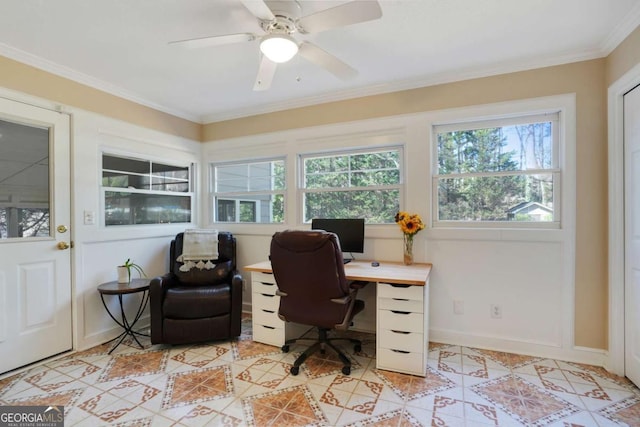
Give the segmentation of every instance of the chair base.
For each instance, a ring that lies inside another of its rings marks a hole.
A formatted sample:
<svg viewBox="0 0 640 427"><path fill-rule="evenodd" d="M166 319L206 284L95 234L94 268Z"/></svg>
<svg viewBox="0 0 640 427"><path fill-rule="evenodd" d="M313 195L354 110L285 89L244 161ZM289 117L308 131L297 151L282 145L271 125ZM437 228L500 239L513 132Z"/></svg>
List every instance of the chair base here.
<svg viewBox="0 0 640 427"><path fill-rule="evenodd" d="M299 372L299 368L309 356L319 350L323 355L325 352L327 347L331 348L337 355L343 364L342 373L345 375L350 375L351 369L351 362L345 354L341 350L331 343L331 341L342 340L351 342L354 346L354 352L361 352L362 344L360 340L344 337L328 338L327 334L330 329L324 328L318 328L318 339L309 347L295 360L294 364L290 369L290 373L296 376ZM287 353L291 344L303 339L309 339L311 338L299 338L287 340L281 348L283 352Z"/></svg>

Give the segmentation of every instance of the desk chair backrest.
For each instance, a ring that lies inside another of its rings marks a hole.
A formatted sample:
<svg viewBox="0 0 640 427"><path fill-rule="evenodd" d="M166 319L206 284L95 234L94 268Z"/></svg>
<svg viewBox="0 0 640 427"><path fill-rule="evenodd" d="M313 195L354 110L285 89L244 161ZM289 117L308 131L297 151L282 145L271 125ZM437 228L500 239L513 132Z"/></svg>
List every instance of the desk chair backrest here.
<svg viewBox="0 0 640 427"><path fill-rule="evenodd" d="M343 327L352 309L355 298L347 299L342 303L337 303L336 300L354 295L345 276L342 252L336 235L322 230L288 230L275 233L271 241L270 258L274 275L279 291L285 294L280 300L279 315L283 320L325 328Z"/></svg>

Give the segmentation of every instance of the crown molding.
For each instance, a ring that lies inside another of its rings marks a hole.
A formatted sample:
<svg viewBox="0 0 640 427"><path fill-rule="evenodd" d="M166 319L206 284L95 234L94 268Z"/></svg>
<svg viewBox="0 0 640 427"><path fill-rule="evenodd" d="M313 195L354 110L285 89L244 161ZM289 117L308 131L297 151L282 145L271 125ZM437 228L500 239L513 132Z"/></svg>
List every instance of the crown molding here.
<svg viewBox="0 0 640 427"><path fill-rule="evenodd" d="M620 24L615 27L603 41L600 46L603 56L607 56L621 43L638 27L640 26L640 3L637 3L625 17Z"/></svg>
<svg viewBox="0 0 640 427"><path fill-rule="evenodd" d="M171 108L149 101L119 87L96 78L77 71L40 57L12 47L0 42L0 55L1 55L27 65L37 68L49 73L68 79L75 82L150 108L187 120L201 124L199 117L185 112Z"/></svg>

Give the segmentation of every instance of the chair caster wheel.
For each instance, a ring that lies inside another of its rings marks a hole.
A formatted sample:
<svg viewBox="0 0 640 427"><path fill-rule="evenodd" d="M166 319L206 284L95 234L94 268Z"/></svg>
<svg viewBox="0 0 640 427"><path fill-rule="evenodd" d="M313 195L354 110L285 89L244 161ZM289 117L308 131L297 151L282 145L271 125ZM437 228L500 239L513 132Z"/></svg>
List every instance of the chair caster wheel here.
<svg viewBox="0 0 640 427"><path fill-rule="evenodd" d="M290 368L290 373L295 376L299 374L299 367L294 366Z"/></svg>
<svg viewBox="0 0 640 427"><path fill-rule="evenodd" d="M287 353L288 353L290 348L289 349L289 345L283 345L281 348L282 352Z"/></svg>
<svg viewBox="0 0 640 427"><path fill-rule="evenodd" d="M362 350L362 346L360 344L356 344L355 346L354 344L354 352L357 353L361 352Z"/></svg>
<svg viewBox="0 0 640 427"><path fill-rule="evenodd" d="M351 371L351 367L347 366L346 366L342 368L342 372L343 374L348 376L349 374L350 376Z"/></svg>

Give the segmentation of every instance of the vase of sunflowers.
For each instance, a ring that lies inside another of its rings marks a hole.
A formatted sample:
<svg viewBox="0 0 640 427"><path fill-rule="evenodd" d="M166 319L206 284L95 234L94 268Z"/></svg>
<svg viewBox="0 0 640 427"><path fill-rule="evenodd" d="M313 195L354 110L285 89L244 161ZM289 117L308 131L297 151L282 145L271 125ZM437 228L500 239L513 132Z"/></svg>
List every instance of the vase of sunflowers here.
<svg viewBox="0 0 640 427"><path fill-rule="evenodd" d="M421 230L425 228L425 226L419 214L410 214L400 210L395 216L395 221L400 227L403 234L403 260L405 265L409 265L413 264L413 244L414 236Z"/></svg>

